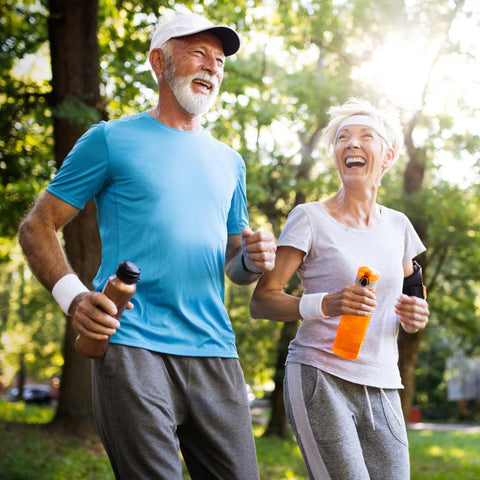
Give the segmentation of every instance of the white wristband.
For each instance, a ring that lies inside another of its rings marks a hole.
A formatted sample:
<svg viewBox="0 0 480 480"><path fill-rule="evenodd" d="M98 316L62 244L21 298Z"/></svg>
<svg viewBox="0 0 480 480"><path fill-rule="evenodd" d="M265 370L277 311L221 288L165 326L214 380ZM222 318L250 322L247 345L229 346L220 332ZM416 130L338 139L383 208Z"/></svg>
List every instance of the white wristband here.
<svg viewBox="0 0 480 480"><path fill-rule="evenodd" d="M89 290L75 274L67 274L57 281L52 290L52 295L60 306L64 313L68 315L69 309L74 298L80 293L89 292Z"/></svg>
<svg viewBox="0 0 480 480"><path fill-rule="evenodd" d="M315 293L313 294L303 294L300 300L299 307L300 314L302 319L307 320L312 320L322 318L330 318L323 313L322 306L323 299L328 293Z"/></svg>

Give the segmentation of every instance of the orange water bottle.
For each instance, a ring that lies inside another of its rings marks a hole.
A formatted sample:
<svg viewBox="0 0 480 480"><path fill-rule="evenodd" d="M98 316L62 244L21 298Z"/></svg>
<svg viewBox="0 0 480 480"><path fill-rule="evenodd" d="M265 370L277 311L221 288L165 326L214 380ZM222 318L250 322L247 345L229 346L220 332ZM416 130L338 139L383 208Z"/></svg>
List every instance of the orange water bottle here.
<svg viewBox="0 0 480 480"><path fill-rule="evenodd" d="M370 318L370 316L341 315L340 322L337 331L332 351L339 356L348 359L356 359L358 356L365 337ZM363 266L358 268L357 276L355 283L374 292L381 273L368 267Z"/></svg>

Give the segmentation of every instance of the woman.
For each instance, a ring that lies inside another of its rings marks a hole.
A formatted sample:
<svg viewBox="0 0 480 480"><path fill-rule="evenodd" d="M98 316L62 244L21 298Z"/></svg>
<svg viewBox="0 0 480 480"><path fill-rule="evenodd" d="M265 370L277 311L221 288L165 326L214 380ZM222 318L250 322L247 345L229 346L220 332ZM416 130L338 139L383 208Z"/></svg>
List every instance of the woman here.
<svg viewBox="0 0 480 480"><path fill-rule="evenodd" d="M402 386L397 363L398 358L397 339L399 324L406 332L413 333L426 327L429 311L424 297L420 271L411 260L426 249L405 215L376 203L381 177L395 163L402 140L401 130L396 119L390 119L367 102L352 99L342 106L330 108L331 120L325 131L325 139L333 149L335 164L342 182L340 190L325 201L298 205L290 214L278 242L276 265L272 272L266 272L257 285L250 304L252 317L286 322L303 319L296 337L291 343L287 360L285 398L287 413L312 479L390 479L401 480L409 478L409 461L407 437L398 391ZM357 360L345 359L334 354L332 350L340 315L372 316ZM353 283L359 266L368 266L379 271L381 276L375 293ZM302 282L304 293L300 298L285 293L283 289L295 271ZM407 288L412 282L418 290Z"/></svg>

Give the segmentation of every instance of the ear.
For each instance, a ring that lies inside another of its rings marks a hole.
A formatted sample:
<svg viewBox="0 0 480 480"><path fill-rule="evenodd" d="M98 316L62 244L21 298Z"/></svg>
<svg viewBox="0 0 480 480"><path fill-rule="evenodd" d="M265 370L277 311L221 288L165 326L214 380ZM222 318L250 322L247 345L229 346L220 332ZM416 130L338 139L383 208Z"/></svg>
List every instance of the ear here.
<svg viewBox="0 0 480 480"><path fill-rule="evenodd" d="M157 77L163 73L164 67L164 54L162 50L158 49L155 49L150 52L149 56L149 60L151 67L153 71L156 75Z"/></svg>
<svg viewBox="0 0 480 480"><path fill-rule="evenodd" d="M395 151L391 148L387 148L384 154L383 161L383 163L384 171L388 170L393 164L395 156Z"/></svg>

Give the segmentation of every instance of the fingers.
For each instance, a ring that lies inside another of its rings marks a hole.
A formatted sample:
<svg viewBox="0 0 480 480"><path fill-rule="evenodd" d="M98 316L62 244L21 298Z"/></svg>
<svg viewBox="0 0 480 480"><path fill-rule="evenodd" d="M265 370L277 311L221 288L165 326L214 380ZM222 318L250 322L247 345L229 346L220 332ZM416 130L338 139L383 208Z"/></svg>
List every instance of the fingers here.
<svg viewBox="0 0 480 480"><path fill-rule="evenodd" d="M249 227L245 227L242 231L242 250L246 262L252 262L256 268L262 271L268 271L273 269L275 265L275 258L276 246L274 236L269 232L260 230L253 232Z"/></svg>
<svg viewBox="0 0 480 480"><path fill-rule="evenodd" d="M80 295L76 298L72 316L72 327L79 333L88 337L99 340L105 340L114 334L120 325L119 321L113 316L117 314L117 309L114 303L102 293L98 292L89 292Z"/></svg>
<svg viewBox="0 0 480 480"><path fill-rule="evenodd" d="M345 287L345 288L335 293L327 295L325 299L327 314L330 316L350 315L363 316L371 316L375 310L377 304L375 294L367 289L356 285Z"/></svg>
<svg viewBox="0 0 480 480"><path fill-rule="evenodd" d="M409 296L402 294L398 299L395 307L395 311L399 316L401 322L405 330L412 333L425 328L428 322L429 314L429 310L427 302L423 299L413 296Z"/></svg>

